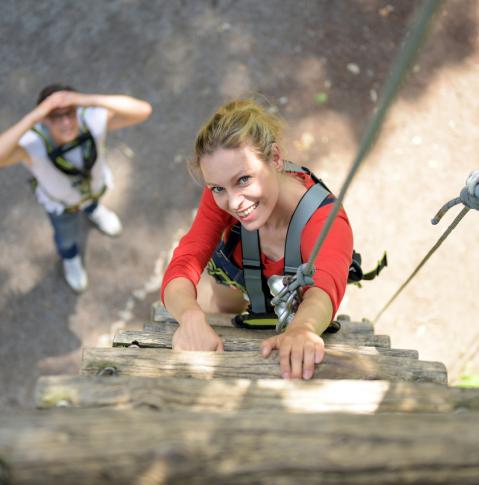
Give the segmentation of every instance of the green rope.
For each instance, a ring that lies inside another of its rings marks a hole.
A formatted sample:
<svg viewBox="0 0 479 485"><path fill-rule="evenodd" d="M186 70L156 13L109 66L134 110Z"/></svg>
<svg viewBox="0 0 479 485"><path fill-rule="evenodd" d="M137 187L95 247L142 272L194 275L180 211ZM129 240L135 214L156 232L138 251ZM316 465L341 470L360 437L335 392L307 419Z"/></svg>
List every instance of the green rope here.
<svg viewBox="0 0 479 485"><path fill-rule="evenodd" d="M419 49L422 42L425 38L428 27L433 16L442 2L438 0L425 0L417 14L410 31L406 35L406 40L402 49L398 54L385 84L384 89L376 110L361 141L359 149L355 159L332 209L318 238L303 273L312 274L313 263L324 241L341 206L345 195L360 165L370 151L379 132L388 110L400 86L401 82Z"/></svg>
<svg viewBox="0 0 479 485"><path fill-rule="evenodd" d="M455 228L470 209L468 207L464 207L462 210L446 230L440 237L433 247L429 251L419 264L407 279L394 294L378 313L374 319L372 324L375 324L380 317L405 288L422 267L448 236Z"/></svg>

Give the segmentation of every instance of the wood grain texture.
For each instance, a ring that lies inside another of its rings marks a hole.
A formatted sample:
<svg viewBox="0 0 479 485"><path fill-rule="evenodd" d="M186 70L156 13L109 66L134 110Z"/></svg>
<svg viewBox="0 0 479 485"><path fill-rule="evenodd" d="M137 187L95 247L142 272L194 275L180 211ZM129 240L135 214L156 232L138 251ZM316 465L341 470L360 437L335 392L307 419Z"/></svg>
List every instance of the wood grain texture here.
<svg viewBox="0 0 479 485"><path fill-rule="evenodd" d="M461 411L479 411L479 389L462 389L427 383L348 380L287 381L276 379L217 379L210 381L198 379L182 379L171 377L152 378L124 376L106 377L80 376L44 376L39 379L35 392L35 405L43 409L58 406L85 407L104 407L108 406L122 408L148 407L162 412L167 411L216 412L221 413L279 411L298 413L344 413L367 414L400 412L405 413L445 413Z"/></svg>
<svg viewBox="0 0 479 485"><path fill-rule="evenodd" d="M399 483L474 484L479 483L479 415L475 413L436 415L428 414L382 415L290 414L282 412L221 414L173 412L157 413L146 410L115 411L111 409L25 411L0 416L0 462L5 484L48 484L65 483L76 485L109 483L122 484L183 483L270 484L311 483L334 484L395 484Z"/></svg>
<svg viewBox="0 0 479 485"><path fill-rule="evenodd" d="M257 352L179 352L163 349L97 348L85 348L83 354L81 373L95 375L105 367L114 367L120 375L135 375L149 377L170 376L204 378L278 378L280 373L278 356L276 352L266 360ZM315 377L326 379L354 379L431 382L447 385L447 374L445 366L438 362L429 362L379 355L362 355L352 350L326 350L324 361L316 366Z"/></svg>
<svg viewBox="0 0 479 485"><path fill-rule="evenodd" d="M355 333L370 334L374 333L374 327L372 323L366 319L362 319L361 321L352 321L348 315L338 315L336 320L340 321L342 327L341 330L344 333ZM173 318L160 302L157 302L152 304L151 315L151 322L170 322L177 323L176 319ZM233 327L232 320L236 314L208 314L208 320L211 325L229 327Z"/></svg>
<svg viewBox="0 0 479 485"><path fill-rule="evenodd" d="M337 344L346 344L379 347L390 348L391 344L389 335L379 335L355 333L348 333L341 330L333 334L323 334L322 337L326 343ZM276 332L271 330L261 330L241 329L233 327L221 326L213 325L214 330L222 337L240 338L241 337L248 338L252 340L261 340L276 335ZM144 325L144 330L150 332L159 332L172 335L177 330L178 323L170 321L168 322L151 322Z"/></svg>
<svg viewBox="0 0 479 485"><path fill-rule="evenodd" d="M114 335L113 344L114 347L127 347L133 344L137 345L142 348L172 348L172 333L168 332L134 331L126 331L120 330ZM418 358L418 353L416 350L400 349L392 349L381 347L371 347L358 345L336 344L326 343L327 348L334 350L345 350L352 349L361 354L370 355L376 355L381 354L399 357ZM241 336L238 332L238 336L232 336L228 335L223 337L225 351L259 351L262 340L257 338L253 339ZM241 332L241 328L237 331Z"/></svg>

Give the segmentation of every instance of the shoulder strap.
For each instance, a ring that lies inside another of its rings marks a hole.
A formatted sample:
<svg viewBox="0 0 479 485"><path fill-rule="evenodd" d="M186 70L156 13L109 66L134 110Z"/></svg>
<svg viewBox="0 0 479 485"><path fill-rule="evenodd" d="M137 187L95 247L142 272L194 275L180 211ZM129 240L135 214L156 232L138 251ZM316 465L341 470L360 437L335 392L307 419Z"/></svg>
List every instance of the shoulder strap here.
<svg viewBox="0 0 479 485"><path fill-rule="evenodd" d="M88 128L85 118L85 108L80 109L80 135L73 141L64 145L54 147L49 137L40 129L35 127L31 129L43 140L45 145L49 159L57 169L67 175L88 177L97 158L96 142ZM65 153L80 146L82 150L83 166L82 170L76 167L64 157Z"/></svg>
<svg viewBox="0 0 479 485"><path fill-rule="evenodd" d="M46 148L48 154L50 152L53 147L51 141L43 130L35 126L31 128L31 132L32 131L38 135L42 140Z"/></svg>
<svg viewBox="0 0 479 485"><path fill-rule="evenodd" d="M246 289L250 300L251 308L254 313L266 313L268 307L263 289L263 280L261 268L261 263L259 245L259 233L257 230L253 231L248 231L241 225L241 237L243 265L243 270Z"/></svg>
<svg viewBox="0 0 479 485"><path fill-rule="evenodd" d="M330 192L321 181L315 178L316 183L304 194L293 215L288 228L285 246L285 274L295 274L298 266L302 264L300 247L302 230L317 208L324 204ZM265 313L269 307L264 291L264 285L261 267L259 236L259 231L248 231L241 225L241 239L243 255L243 266L245 285L251 304L252 312L257 313ZM285 171L290 172L312 174L306 169L298 166L289 161L285 161Z"/></svg>
<svg viewBox="0 0 479 485"><path fill-rule="evenodd" d="M306 173L310 174L309 170L306 169L297 165L290 161L285 160L283 165L284 169L285 172L296 173Z"/></svg>
<svg viewBox="0 0 479 485"><path fill-rule="evenodd" d="M300 201L293 214L288 228L285 245L285 259L284 274L295 274L298 267L302 264L301 255L301 237L303 228L317 209L324 203L330 192L319 183L317 183L309 188Z"/></svg>

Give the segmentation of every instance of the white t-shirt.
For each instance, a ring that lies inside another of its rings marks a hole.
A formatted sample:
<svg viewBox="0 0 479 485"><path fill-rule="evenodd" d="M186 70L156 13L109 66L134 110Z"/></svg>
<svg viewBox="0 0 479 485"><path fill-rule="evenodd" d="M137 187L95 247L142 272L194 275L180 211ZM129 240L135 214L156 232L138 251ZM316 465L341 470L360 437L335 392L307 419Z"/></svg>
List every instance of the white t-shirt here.
<svg viewBox="0 0 479 485"><path fill-rule="evenodd" d="M66 207L76 206L81 203L84 197L76 186L81 178L66 175L54 166L48 156L47 149L43 140L35 131L29 130L19 139L19 145L30 155L31 165L25 162L25 166L33 175L38 183L35 191L38 202L50 213L61 214ZM105 160L105 141L106 137L108 112L105 108L95 107L89 107L84 109L81 117L95 140L97 152L97 159L91 171L91 190L93 194L100 193L104 187L109 188L113 186L112 174ZM80 146L63 155L66 159L78 168L82 168L82 151ZM80 116L80 107L77 111L78 123L82 123ZM91 200L81 204L85 206L90 204Z"/></svg>

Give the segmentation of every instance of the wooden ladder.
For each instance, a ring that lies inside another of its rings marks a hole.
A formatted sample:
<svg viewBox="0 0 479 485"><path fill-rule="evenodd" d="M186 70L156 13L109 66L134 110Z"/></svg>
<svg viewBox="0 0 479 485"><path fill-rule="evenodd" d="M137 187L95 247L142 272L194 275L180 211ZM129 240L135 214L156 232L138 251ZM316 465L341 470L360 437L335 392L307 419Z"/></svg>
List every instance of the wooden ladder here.
<svg viewBox="0 0 479 485"><path fill-rule="evenodd" d="M443 363L420 361L417 351L391 348L389 336L375 335L373 325L366 320L355 322L344 316L340 317L341 329L337 334L325 334L326 354L311 381L285 381L280 378L277 354L264 360L258 351L261 340L273 332L234 328L229 315L211 315L210 321L224 340L225 352L172 352L171 339L177 324L160 305L154 304L151 321L140 331L120 331L115 335L112 348L84 348L81 376L52 376L39 378L35 395L36 409L0 417L0 483L91 484L99 483L132 484L173 483L359 483L479 483L479 390L448 387L446 370Z"/></svg>

